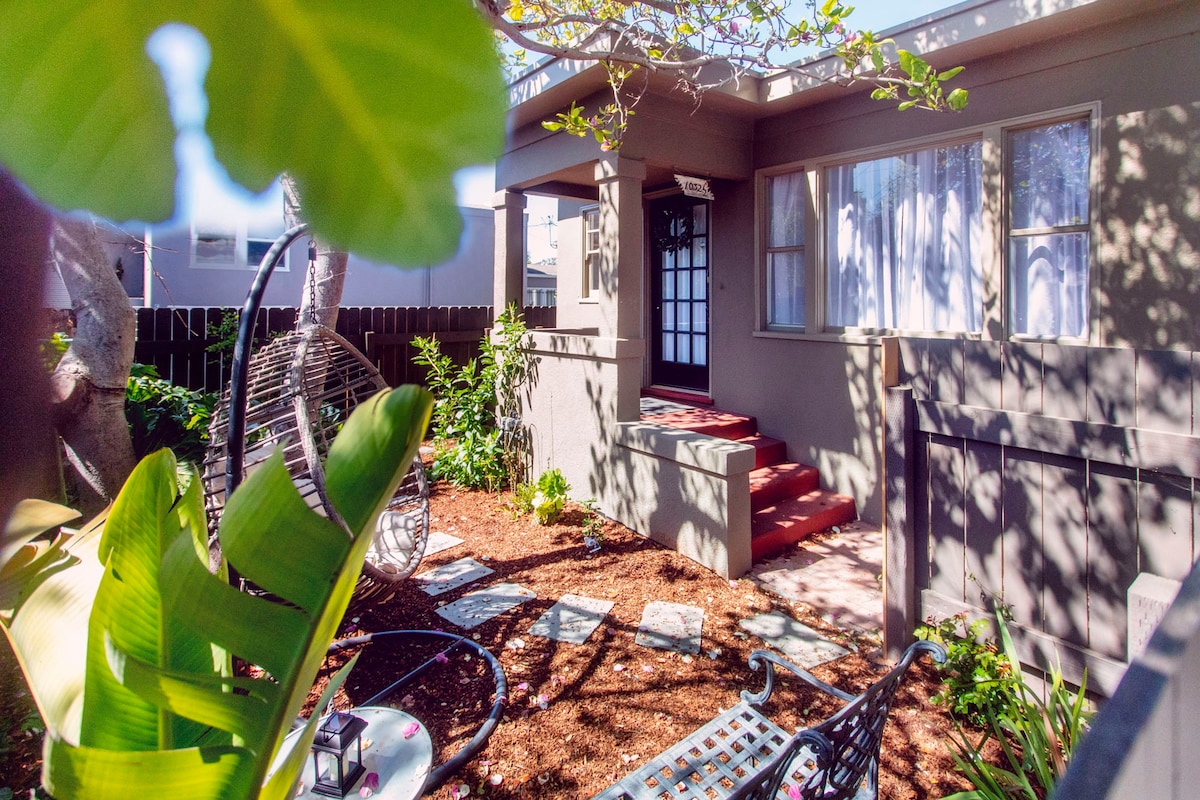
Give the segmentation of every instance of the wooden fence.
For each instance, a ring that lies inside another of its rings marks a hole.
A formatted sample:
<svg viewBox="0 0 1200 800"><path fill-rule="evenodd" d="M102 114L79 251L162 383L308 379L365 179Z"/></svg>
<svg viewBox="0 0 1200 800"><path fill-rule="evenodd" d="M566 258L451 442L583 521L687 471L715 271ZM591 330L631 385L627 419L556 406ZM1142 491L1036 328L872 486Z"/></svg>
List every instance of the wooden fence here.
<svg viewBox="0 0 1200 800"><path fill-rule="evenodd" d="M1044 344L901 339L893 353L899 363L898 387L887 389L885 412L887 527L887 637L899 644L925 616L986 615L997 601L1010 608L1023 658L1041 666L1058 665L1077 683L1086 667L1090 686L1110 694L1127 666L1127 592L1140 572L1180 581L1188 575L1197 553L1200 442L1194 410L1200 402L1200 353L1074 347Z"/></svg>
<svg viewBox="0 0 1200 800"><path fill-rule="evenodd" d="M335 330L375 363L390 386L424 382L424 369L412 364L414 336L436 336L443 342L443 351L460 364L479 354L479 341L493 321L492 307L450 307L428 308L406 307L372 308L354 307L340 309ZM210 334L232 309L209 307L138 309L135 361L156 366L160 376L189 389L220 392L228 381L230 355L208 350L215 340ZM254 338L260 344L276 333L291 330L295 325L297 308L264 308L259 314ZM554 307L526 307L523 314L528 328L554 327L555 311Z"/></svg>

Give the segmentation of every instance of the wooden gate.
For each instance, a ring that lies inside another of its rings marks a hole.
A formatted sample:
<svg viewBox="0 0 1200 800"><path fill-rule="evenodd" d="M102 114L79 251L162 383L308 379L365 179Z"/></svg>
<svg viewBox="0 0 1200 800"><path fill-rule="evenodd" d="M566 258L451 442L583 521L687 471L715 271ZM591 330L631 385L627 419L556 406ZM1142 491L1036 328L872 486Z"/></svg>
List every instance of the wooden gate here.
<svg viewBox="0 0 1200 800"><path fill-rule="evenodd" d="M923 618L961 613L989 616L994 602L1009 608L1022 657L1035 665L1060 665L1068 679L1078 681L1086 667L1090 686L1110 694L1125 670L1127 647L1127 591L1140 572L1183 580L1196 558L1200 442L1193 413L1200 400L1200 354L1177 351L1142 351L1025 343L900 339L890 349L899 362L897 387L887 389L885 401L887 612L885 626L889 651L897 650Z"/></svg>

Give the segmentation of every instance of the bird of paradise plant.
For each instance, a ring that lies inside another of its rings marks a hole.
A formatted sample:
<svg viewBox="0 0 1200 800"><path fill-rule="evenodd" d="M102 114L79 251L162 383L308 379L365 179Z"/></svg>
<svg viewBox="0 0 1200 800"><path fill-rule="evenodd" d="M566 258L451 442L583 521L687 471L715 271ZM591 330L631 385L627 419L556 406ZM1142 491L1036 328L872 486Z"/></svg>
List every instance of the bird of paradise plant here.
<svg viewBox="0 0 1200 800"><path fill-rule="evenodd" d="M224 563L215 575L210 570L200 483L193 470L182 471L170 451L162 450L143 459L109 509L75 533L41 537L77 516L72 510L40 501L24 501L10 517L0 553L0 623L22 667L46 727L42 783L55 798L127 798L151 794L185 800L252 798L280 800L291 796L315 729L316 714L286 757L280 748L309 691L328 645L349 602L377 518L408 468L427 425L433 399L425 390L409 386L380 393L354 411L331 448L326 465L328 493L345 527L311 511L294 488L278 453L231 494L218 531L223 557L240 573L285 603L245 594L225 582ZM231 667L233 656L263 668L263 677L235 676ZM345 669L326 691L325 704L345 673Z"/></svg>

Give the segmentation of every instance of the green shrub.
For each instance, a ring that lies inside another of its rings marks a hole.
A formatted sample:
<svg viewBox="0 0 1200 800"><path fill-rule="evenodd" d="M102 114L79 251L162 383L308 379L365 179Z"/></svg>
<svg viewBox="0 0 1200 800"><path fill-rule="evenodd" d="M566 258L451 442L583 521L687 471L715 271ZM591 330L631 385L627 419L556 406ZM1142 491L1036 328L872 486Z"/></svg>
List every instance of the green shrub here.
<svg viewBox="0 0 1200 800"><path fill-rule="evenodd" d="M135 452L139 459L164 447L171 449L179 459L198 463L202 461L208 438L207 430L216 401L216 395L185 389L159 377L155 367L134 363L127 384L125 409Z"/></svg>
<svg viewBox="0 0 1200 800"><path fill-rule="evenodd" d="M1086 675L1080 688L1075 692L1066 686L1058 669L1052 670L1049 683L1041 693L1027 684L1003 617L998 616L998 624L1006 658L1012 666L1010 676L1000 681L1007 687L1008 695L1004 705L986 707L984 732L976 742L960 727L949 748L957 766L975 788L969 791L954 794L944 800L1011 800L1015 798L1041 800L1052 795L1054 786L1065 772L1075 749L1086 732L1093 714L1085 699ZM998 765L985 760L983 754L990 741L998 743L1003 762Z"/></svg>
<svg viewBox="0 0 1200 800"><path fill-rule="evenodd" d="M988 709L1003 712L1014 699L1015 693L1009 678L1013 675L1013 666L1006 655L1000 652L995 641L985 637L988 621L982 618L968 623L964 612L938 621L931 619L916 631L916 637L942 644L947 650L947 660L939 667L944 681L944 689L932 698L934 704L945 704L953 715L979 726L986 725Z"/></svg>
<svg viewBox="0 0 1200 800"><path fill-rule="evenodd" d="M496 491L506 484L517 486L521 476L518 466L525 460L517 451L525 440L519 431L509 430L502 433L497 423L497 416L513 419L520 410L520 395L534 376L534 364L521 315L511 305L497 321L494 339L487 335L481 340L481 355L460 368L442 351L435 337L417 337L412 342L419 352L412 361L427 368L427 383L436 399L431 425L434 460L431 471L435 478L444 479L460 486Z"/></svg>
<svg viewBox="0 0 1200 800"><path fill-rule="evenodd" d="M540 525L552 524L558 520L568 498L570 487L559 469L555 468L542 473L535 484L519 484L515 491L515 498L518 509L525 513L532 513Z"/></svg>

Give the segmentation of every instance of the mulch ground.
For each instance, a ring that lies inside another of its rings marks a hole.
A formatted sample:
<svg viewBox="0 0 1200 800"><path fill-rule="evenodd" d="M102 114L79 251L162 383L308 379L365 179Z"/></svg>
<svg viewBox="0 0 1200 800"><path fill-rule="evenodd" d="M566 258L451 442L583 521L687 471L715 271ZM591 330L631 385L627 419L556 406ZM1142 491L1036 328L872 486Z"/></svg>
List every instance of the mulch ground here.
<svg viewBox="0 0 1200 800"><path fill-rule="evenodd" d="M514 582L533 590L538 597L477 627L469 635L502 662L511 691L505 715L483 751L430 796L449 797L451 785L468 784L474 796L496 798L588 798L736 702L741 688L761 689L761 677L747 667L747 656L762 643L740 631L738 621L770 610L781 610L855 652L813 670L817 677L850 692L862 691L886 671L875 638L831 627L816 610L769 595L747 579L730 582L609 520L602 551L590 555L582 540L582 509L571 506L557 525L538 526L531 517L514 515L509 496L462 490L435 483L431 499L433 528L465 539L464 544L424 559L422 570L470 555L494 570L487 583ZM918 665L900 689L884 738L879 796L885 800L937 798L969 787L956 771L946 746L955 724L930 698L941 686L935 668ZM457 653L387 700L423 721L434 739L436 764L457 753L486 717L492 705L491 678L482 659ZM30 702L6 646L0 649L0 783L16 792L36 787L41 745L29 717ZM434 610L478 586L467 586L432 599L407 580L391 596L353 605L338 637L390 630L452 628ZM701 654L690 656L635 645L634 638L646 603L657 600L698 606L705 611ZM434 652L430 648L396 647L382 642L367 646L334 704L341 709L362 703ZM582 646L555 642L527 633L537 618L566 593L610 600L615 604L605 622ZM837 709L827 697L784 678L766 710L785 729L819 721ZM328 677L354 650L329 657L312 694L314 700Z"/></svg>

